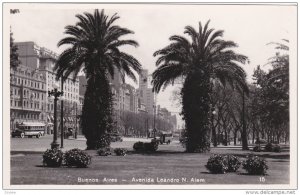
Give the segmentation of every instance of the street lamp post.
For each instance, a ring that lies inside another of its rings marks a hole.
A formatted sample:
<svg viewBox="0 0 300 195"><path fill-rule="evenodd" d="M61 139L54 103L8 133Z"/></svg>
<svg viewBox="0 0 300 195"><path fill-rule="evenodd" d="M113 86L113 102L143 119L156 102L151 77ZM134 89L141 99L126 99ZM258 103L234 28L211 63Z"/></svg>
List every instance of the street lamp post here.
<svg viewBox="0 0 300 195"><path fill-rule="evenodd" d="M63 92L59 91L58 92L57 86L55 86L53 87L55 88L50 91L48 91L48 95L49 97L53 96L54 98L54 129L53 142L51 144L51 149L58 149L59 145L57 142L57 103L58 97L63 95Z"/></svg>
<svg viewBox="0 0 300 195"><path fill-rule="evenodd" d="M75 119L75 134L74 138L77 139L78 130L77 127L78 126L77 123L77 116L78 118L77 113L78 115L77 110L77 101L75 104L76 108L75 113L76 111L75 116L76 114Z"/></svg>
<svg viewBox="0 0 300 195"><path fill-rule="evenodd" d="M154 110L154 119L153 124L154 122L153 127L153 135L155 139L156 137L156 96L154 92L154 106L153 104Z"/></svg>

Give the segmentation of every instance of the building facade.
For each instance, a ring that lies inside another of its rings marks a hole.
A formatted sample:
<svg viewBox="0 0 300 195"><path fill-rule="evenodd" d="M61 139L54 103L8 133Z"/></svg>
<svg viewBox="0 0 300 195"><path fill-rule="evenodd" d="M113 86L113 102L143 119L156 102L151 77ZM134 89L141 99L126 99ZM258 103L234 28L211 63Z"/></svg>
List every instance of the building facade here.
<svg viewBox="0 0 300 195"><path fill-rule="evenodd" d="M19 67L11 72L10 95L10 106L11 130L15 129L17 125L23 122L45 121L46 119L45 111L46 111L46 104L47 93L46 84L46 80L42 73L32 68L21 65Z"/></svg>
<svg viewBox="0 0 300 195"><path fill-rule="evenodd" d="M146 110L148 113L149 114L154 114L155 101L154 92L153 92L151 87L149 87L150 83L150 77L148 73L148 70L144 69L143 69L140 74L139 77L139 87L138 91L139 93L139 97L141 104L145 105L146 109Z"/></svg>
<svg viewBox="0 0 300 195"><path fill-rule="evenodd" d="M56 81L56 74L53 70L55 63L57 59L58 55L44 47L39 46L33 42L16 42L18 49L19 59L21 63L20 67L29 71L34 71L36 74L31 74L34 76L29 76L29 74L26 76L33 78L38 73L43 80L43 88L41 88L45 94L41 98L41 107L43 111L42 114L42 119L35 119L34 121L42 122L46 124L46 133L51 134L53 130L54 101L52 97L48 97L48 92L54 88L54 85L57 85L59 91L63 90L64 94L60 99L64 101L64 116L63 120L65 128L78 128L77 119L78 108L79 102L79 79L77 78L73 81L73 75L70 75L63 84L63 88L60 80ZM60 101L58 101L58 114L60 111ZM58 125L60 125L60 117L58 117ZM15 87L11 83L11 88ZM13 106L11 110L13 111Z"/></svg>

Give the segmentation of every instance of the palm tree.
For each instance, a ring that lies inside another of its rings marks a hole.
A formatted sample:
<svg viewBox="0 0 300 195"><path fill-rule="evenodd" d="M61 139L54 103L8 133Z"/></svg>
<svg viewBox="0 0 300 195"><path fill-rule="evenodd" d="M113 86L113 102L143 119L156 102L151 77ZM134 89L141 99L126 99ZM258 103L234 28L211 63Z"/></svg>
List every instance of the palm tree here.
<svg viewBox="0 0 300 195"><path fill-rule="evenodd" d="M289 88L289 53L288 55L289 49L289 40L285 39L281 39L283 43L274 42L268 43L268 45L270 44L275 45L275 49L279 50L280 51L276 53L276 55L270 58L268 63L266 64L271 64L274 68L269 72L268 76L269 78L268 79L269 83L278 82L280 81L282 84L282 86L288 94Z"/></svg>
<svg viewBox="0 0 300 195"><path fill-rule="evenodd" d="M182 101L182 114L185 121L187 132L187 137L186 148L187 152L203 152L209 150L210 145L209 140L210 129L209 116L212 110L211 101L212 88L213 82L217 79L224 84L228 83L233 87L238 87L241 89L248 89L245 81L246 75L244 71L238 64L245 63L249 59L245 56L237 53L230 49L238 46L232 41L226 41L222 39L223 31L219 30L217 31L208 28L209 20L203 28L200 21L198 33L192 26L186 26L184 33L190 36L191 40L182 36L176 35L170 37L170 44L164 48L155 52L153 56L159 56L156 62L157 68L153 74L153 81L154 91L158 92L170 84L174 83L175 79L180 78L184 79L183 87L181 91Z"/></svg>
<svg viewBox="0 0 300 195"><path fill-rule="evenodd" d="M79 72L83 70L87 79L87 86L82 113L82 125L83 133L87 140L87 149L93 149L97 147L97 143L106 133L111 131L112 127L112 95L110 87L109 77L113 78L116 70L120 72L122 79L126 75L136 81L134 71L140 72L141 66L139 62L133 56L121 51L119 47L128 45L136 47L139 45L135 40L120 39L123 35L133 34L134 32L128 29L113 24L120 17L115 14L111 17L104 14L104 9L100 12L96 9L93 14L89 13L85 13L81 15L75 15L80 20L74 25L69 25L65 27L65 32L68 36L59 41L58 46L66 45L70 46L61 53L54 68L57 72L57 78L66 78L72 74L75 81Z"/></svg>

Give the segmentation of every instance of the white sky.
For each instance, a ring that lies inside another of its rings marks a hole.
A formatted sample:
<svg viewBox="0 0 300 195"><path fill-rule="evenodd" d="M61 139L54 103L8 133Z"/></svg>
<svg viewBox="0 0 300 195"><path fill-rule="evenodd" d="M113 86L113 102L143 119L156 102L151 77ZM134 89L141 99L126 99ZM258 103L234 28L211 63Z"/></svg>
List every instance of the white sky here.
<svg viewBox="0 0 300 195"><path fill-rule="evenodd" d="M64 48L57 48L58 41L64 37L64 27L67 25L73 25L77 22L76 14L81 14L86 11L92 12L96 8L100 9L104 8L106 13L110 15L117 13L121 17L116 23L133 31L136 33L127 37L138 41L140 46L137 48L124 48L124 50L135 56L141 63L143 67L151 73L155 70L155 60L153 53L170 43L168 39L171 36L176 34L183 35L184 27L190 25L198 29L198 22L206 23L207 20L211 19L210 27L219 30L224 30L224 39L236 42L240 46L235 50L249 57L251 63L243 67L248 75L248 80L251 81L253 70L258 64L262 65L266 63L268 58L274 55L275 51L272 46L266 44L273 41L278 42L283 39L295 40L296 25L296 6L252 5L145 5L141 6L133 5L99 5L95 4L89 7L82 5L69 5L65 6L60 4L59 8L53 4L49 5L44 4L43 7L30 5L22 8L17 6L20 10L20 14L8 15L11 27L15 41L34 41L39 45L60 53ZM179 112L181 108L175 107L170 100L170 96L174 87L170 87L158 94L157 103L173 112ZM128 83L132 84L131 80Z"/></svg>

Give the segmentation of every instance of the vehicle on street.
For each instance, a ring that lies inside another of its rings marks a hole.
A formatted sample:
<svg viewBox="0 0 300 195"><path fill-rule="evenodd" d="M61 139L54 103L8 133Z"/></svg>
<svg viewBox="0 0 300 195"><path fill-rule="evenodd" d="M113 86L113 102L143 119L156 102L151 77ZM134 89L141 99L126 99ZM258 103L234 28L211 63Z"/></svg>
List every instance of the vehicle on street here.
<svg viewBox="0 0 300 195"><path fill-rule="evenodd" d="M159 141L160 139L160 144L165 144L163 143L170 144L173 139L173 135L172 132L161 131L159 135L160 135Z"/></svg>
<svg viewBox="0 0 300 195"><path fill-rule="evenodd" d="M68 128L68 129L64 131L64 138L66 139L70 137L71 136L73 136L73 128Z"/></svg>
<svg viewBox="0 0 300 195"><path fill-rule="evenodd" d="M118 141L122 142L123 140L121 135L116 133L114 133L110 134L111 143L112 142L118 142Z"/></svg>
<svg viewBox="0 0 300 195"><path fill-rule="evenodd" d="M258 139L260 140L256 140L255 143L256 144L266 144L268 142L264 139Z"/></svg>
<svg viewBox="0 0 300 195"><path fill-rule="evenodd" d="M11 136L14 137L18 137L23 138L26 136L30 138L34 137L39 138L44 135L45 129L45 124L41 123L29 122L24 122L19 125L18 126L15 130L12 131Z"/></svg>

